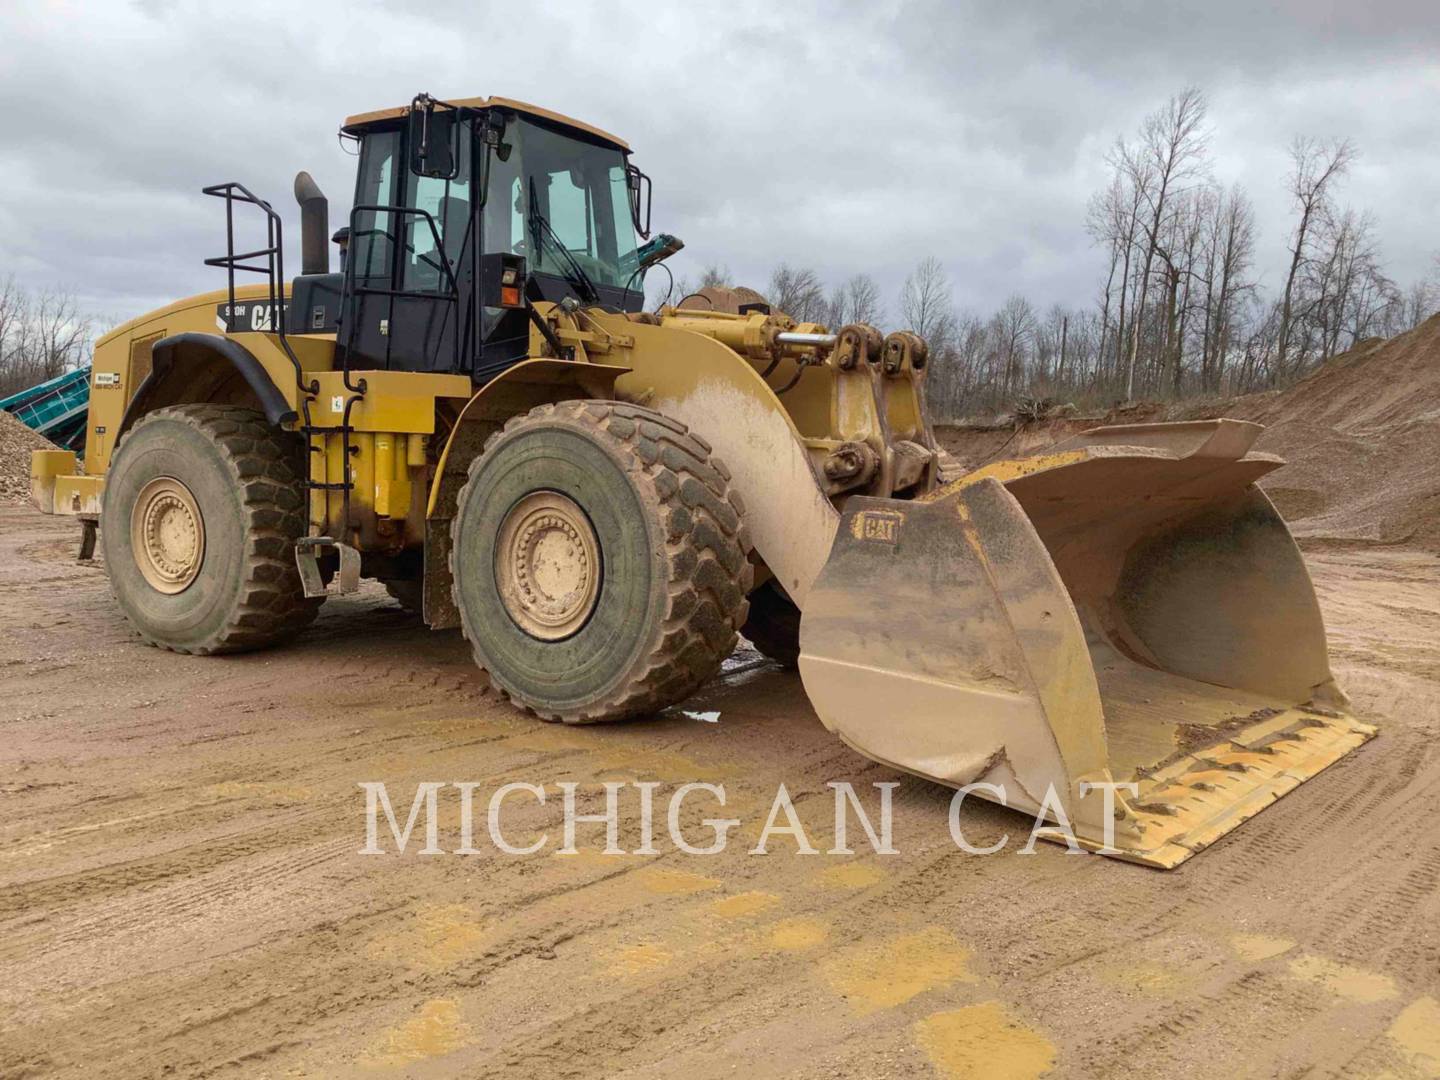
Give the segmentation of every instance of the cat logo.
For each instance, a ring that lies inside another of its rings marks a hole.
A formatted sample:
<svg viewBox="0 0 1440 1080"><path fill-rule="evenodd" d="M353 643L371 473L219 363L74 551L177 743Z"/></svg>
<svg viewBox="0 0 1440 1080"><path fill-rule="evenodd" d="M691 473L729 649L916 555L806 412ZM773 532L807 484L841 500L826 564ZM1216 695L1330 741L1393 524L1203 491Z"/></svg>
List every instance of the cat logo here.
<svg viewBox="0 0 1440 1080"><path fill-rule="evenodd" d="M904 514L898 511L880 510L865 510L857 513L853 519L851 527L853 536L858 540L894 545L898 539L900 528L904 521Z"/></svg>
<svg viewBox="0 0 1440 1080"><path fill-rule="evenodd" d="M222 331L228 333L251 332L272 332L272 316L271 305L264 301L245 301L236 303L232 306L225 303L218 304L216 308L216 325ZM281 314L284 314L288 304L281 303L280 308Z"/></svg>

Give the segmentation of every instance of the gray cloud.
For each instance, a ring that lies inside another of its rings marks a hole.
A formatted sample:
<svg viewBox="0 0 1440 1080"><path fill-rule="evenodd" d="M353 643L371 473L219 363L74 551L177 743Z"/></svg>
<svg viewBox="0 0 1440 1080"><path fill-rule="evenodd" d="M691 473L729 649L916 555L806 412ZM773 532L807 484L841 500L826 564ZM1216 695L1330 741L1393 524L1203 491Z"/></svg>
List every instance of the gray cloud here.
<svg viewBox="0 0 1440 1080"><path fill-rule="evenodd" d="M450 97L494 93L542 103L624 135L656 183L656 223L688 241L677 272L716 262L759 285L779 259L816 266L832 282L862 270L875 274L891 304L907 269L932 252L950 269L960 304L985 309L1018 290L1039 304L1089 302L1101 267L1082 226L1086 199L1105 180L1104 152L1170 93L1193 82L1210 94L1215 174L1249 189L1261 217L1262 269L1274 283L1289 223L1282 187L1285 145L1294 134L1353 135L1364 154L1342 197L1376 215L1385 265L1402 284L1425 273L1440 242L1433 220L1440 184L1433 119L1440 87L1440 17L1433 3L1290 0L1279 4L1115 2L1023 3L940 2L642 5L334 2L231 5L153 1L130 4L13 5L0 12L0 268L36 285L72 286L94 312L124 318L222 280L200 262L223 247L221 205L198 194L201 185L236 178L274 201L296 233L290 182L298 168L310 169L330 196L337 225L350 199L354 166L334 137L345 114L407 102L419 89Z"/></svg>

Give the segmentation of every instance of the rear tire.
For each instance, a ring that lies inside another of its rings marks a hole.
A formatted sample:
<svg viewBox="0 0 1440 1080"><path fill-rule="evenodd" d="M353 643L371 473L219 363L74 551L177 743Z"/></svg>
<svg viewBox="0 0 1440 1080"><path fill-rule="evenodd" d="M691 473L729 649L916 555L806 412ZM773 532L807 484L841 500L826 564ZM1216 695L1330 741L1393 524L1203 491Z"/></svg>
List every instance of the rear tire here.
<svg viewBox="0 0 1440 1080"><path fill-rule="evenodd" d="M111 589L126 616L145 641L173 651L204 655L257 649L294 635L316 617L322 598L305 599L294 559L295 540L306 531L305 502L301 485L304 446L298 435L277 429L255 410L227 405L183 405L156 410L140 420L122 439L106 478L101 536Z"/></svg>
<svg viewBox="0 0 1440 1080"><path fill-rule="evenodd" d="M687 697L713 675L733 649L746 615L752 573L739 498L729 490L729 471L687 427L651 410L618 402L576 401L542 406L507 423L470 467L453 522L451 564L455 601L477 662L500 691L545 719L576 723L616 720L648 714Z"/></svg>

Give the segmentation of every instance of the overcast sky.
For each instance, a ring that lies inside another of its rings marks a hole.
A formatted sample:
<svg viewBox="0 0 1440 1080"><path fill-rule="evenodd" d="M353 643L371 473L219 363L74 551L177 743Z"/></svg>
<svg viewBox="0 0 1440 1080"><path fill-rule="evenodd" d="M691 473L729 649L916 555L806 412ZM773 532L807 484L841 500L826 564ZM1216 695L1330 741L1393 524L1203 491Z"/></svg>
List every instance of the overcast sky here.
<svg viewBox="0 0 1440 1080"><path fill-rule="evenodd" d="M778 260L813 266L831 283L863 270L879 279L890 311L907 270L930 253L944 260L961 307L985 310L1018 291L1040 306L1089 303L1104 266L1083 228L1086 199L1105 182L1104 154L1114 140L1188 82L1208 92L1215 174L1244 184L1258 207L1263 276L1272 287L1280 277L1290 220L1283 190L1286 145L1295 134L1354 136L1363 156L1340 197L1375 214L1384 265L1402 285L1429 272L1440 241L1440 4L1433 0L1252 0L1064 2L596 3L321 0L243 3L6 0L0 11L0 266L29 285L71 287L93 313L126 318L180 296L222 286L223 275L200 261L224 250L222 204L199 195L201 185L235 179L272 200L298 238L291 183L297 169L310 169L330 198L332 229L344 221L353 191L353 160L337 145L336 128L347 114L406 103L422 89L442 98L498 94L545 105L622 135L655 183L655 226L685 239L677 274L716 261L760 288Z"/></svg>

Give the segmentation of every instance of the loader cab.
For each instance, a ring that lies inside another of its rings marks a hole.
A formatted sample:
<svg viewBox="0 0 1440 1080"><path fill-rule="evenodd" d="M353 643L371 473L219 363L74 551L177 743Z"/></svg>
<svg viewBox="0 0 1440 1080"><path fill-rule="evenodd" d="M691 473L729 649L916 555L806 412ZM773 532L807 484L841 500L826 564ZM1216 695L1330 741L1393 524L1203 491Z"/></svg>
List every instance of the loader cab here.
<svg viewBox="0 0 1440 1080"><path fill-rule="evenodd" d="M338 338L349 367L468 373L481 383L527 356L530 320L526 309L495 305L481 274L480 256L507 255L524 259L526 302L574 300L615 310L639 311L644 300L636 237L648 216L648 181L641 200L642 176L628 162L628 147L613 136L538 109L494 98L433 106L427 117L413 107L349 119L341 130L358 142L357 180Z"/></svg>

